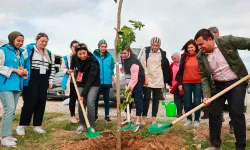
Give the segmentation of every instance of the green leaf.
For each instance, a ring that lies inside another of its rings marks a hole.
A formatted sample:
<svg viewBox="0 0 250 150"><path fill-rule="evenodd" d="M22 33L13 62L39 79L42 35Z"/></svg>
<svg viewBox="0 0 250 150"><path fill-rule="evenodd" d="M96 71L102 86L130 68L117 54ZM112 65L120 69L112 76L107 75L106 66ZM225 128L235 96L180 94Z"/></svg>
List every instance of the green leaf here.
<svg viewBox="0 0 250 150"><path fill-rule="evenodd" d="M114 0L115 3L117 3L117 0Z"/></svg>

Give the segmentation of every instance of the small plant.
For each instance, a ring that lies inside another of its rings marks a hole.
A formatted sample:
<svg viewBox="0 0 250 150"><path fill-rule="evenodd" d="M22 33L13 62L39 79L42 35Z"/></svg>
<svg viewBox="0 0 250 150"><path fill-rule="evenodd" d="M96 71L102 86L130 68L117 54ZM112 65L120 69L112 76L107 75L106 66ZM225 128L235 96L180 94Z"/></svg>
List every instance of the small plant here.
<svg viewBox="0 0 250 150"><path fill-rule="evenodd" d="M133 30L132 28L125 25L119 30L116 28L115 29L117 32L119 37L117 43L116 48L117 52L119 52L128 48L130 48L130 45L134 42L136 42L136 38L134 30L140 30L145 26L142 22L138 21L130 20L129 21L132 25L134 28Z"/></svg>
<svg viewBox="0 0 250 150"><path fill-rule="evenodd" d="M123 94L125 98L125 100L123 100L123 101L120 105L120 110L125 110L127 106L128 105L134 101L134 100L131 96L132 89L130 88L123 93Z"/></svg>

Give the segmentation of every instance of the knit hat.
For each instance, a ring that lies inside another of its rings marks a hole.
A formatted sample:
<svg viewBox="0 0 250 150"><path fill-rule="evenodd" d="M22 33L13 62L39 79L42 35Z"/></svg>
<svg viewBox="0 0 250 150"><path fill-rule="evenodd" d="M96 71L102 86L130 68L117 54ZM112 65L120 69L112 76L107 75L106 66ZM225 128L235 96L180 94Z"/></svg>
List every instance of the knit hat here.
<svg viewBox="0 0 250 150"><path fill-rule="evenodd" d="M153 43L158 43L160 47L161 45L161 39L158 37L153 37L150 42L151 46Z"/></svg>
<svg viewBox="0 0 250 150"><path fill-rule="evenodd" d="M172 57L177 58L179 61L181 57L180 53L176 52L175 51L172 55Z"/></svg>
<svg viewBox="0 0 250 150"><path fill-rule="evenodd" d="M19 36L23 36L24 38L23 34L17 31L15 31L11 32L8 36L9 44L10 45L14 46L14 42L17 37Z"/></svg>
<svg viewBox="0 0 250 150"><path fill-rule="evenodd" d="M106 44L107 46L107 44L106 40L103 39L99 41L98 43L98 47L99 49L102 44Z"/></svg>

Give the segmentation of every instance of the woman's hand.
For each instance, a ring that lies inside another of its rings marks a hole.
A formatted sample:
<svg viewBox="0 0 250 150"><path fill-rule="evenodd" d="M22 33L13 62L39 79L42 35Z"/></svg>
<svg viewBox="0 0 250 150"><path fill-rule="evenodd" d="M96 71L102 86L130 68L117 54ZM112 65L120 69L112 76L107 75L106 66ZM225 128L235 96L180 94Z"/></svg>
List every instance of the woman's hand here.
<svg viewBox="0 0 250 150"><path fill-rule="evenodd" d="M181 85L178 86L179 91L182 91L183 90L183 86Z"/></svg>
<svg viewBox="0 0 250 150"><path fill-rule="evenodd" d="M51 89L53 87L53 83L49 83L49 88Z"/></svg>
<svg viewBox="0 0 250 150"><path fill-rule="evenodd" d="M79 102L82 103L83 103L84 99L83 97L80 97Z"/></svg>
<svg viewBox="0 0 250 150"><path fill-rule="evenodd" d="M27 77L28 75L28 71L26 70L24 70L24 76Z"/></svg>
<svg viewBox="0 0 250 150"><path fill-rule="evenodd" d="M149 77L145 76L145 80L144 85L146 85L147 87L148 83L148 78Z"/></svg>
<svg viewBox="0 0 250 150"><path fill-rule="evenodd" d="M66 72L71 75L71 73L73 73L75 71L71 69Z"/></svg>
<svg viewBox="0 0 250 150"><path fill-rule="evenodd" d="M13 69L13 72L17 73L19 76L24 76L25 72L24 70L18 69Z"/></svg>

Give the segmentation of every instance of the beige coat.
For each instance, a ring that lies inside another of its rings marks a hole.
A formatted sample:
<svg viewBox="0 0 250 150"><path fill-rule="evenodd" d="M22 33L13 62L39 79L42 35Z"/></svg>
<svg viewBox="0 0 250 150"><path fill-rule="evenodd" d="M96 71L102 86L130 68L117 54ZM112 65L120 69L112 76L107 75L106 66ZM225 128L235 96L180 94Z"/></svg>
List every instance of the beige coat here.
<svg viewBox="0 0 250 150"><path fill-rule="evenodd" d="M146 77L146 80L148 80L148 85L145 87L156 88L164 88L164 82L162 68L161 63L161 59L162 59L160 50L159 50L156 52L151 52L150 50L149 56L146 63L146 55L145 48L141 58L141 63L144 69Z"/></svg>

